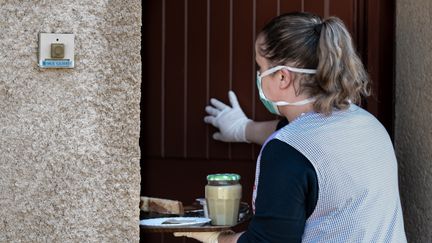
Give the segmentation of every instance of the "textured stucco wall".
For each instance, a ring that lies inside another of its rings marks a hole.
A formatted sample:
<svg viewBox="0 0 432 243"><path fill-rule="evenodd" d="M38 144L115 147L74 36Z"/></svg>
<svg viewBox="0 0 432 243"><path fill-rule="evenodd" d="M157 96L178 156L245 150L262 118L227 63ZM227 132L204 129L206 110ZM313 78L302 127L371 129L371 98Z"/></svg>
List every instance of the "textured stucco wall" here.
<svg viewBox="0 0 432 243"><path fill-rule="evenodd" d="M397 0L396 11L396 96L395 125L395 143L400 169L400 185L407 235L410 242L432 242L432 236L432 40L432 1L428 0L413 1L409 0Z"/></svg>
<svg viewBox="0 0 432 243"><path fill-rule="evenodd" d="M73 1L57 0L36 1L0 0L0 242L137 242L139 238L139 203L140 183L139 152L141 63L140 52L141 1L137 0L104 1L100 0ZM37 67L38 32L72 32L76 34L75 41L76 68L71 70L42 70Z"/></svg>

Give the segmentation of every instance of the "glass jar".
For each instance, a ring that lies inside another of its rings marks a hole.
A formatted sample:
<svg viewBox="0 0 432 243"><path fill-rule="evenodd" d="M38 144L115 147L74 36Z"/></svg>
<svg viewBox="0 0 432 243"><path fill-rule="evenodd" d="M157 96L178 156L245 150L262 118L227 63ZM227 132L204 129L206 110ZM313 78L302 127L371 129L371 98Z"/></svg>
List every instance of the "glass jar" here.
<svg viewBox="0 0 432 243"><path fill-rule="evenodd" d="M225 225L230 226L235 225L238 221L239 208L241 199L242 191L242 187L239 183L240 177L238 174L212 174L207 176L208 183L205 188L205 195L210 218L213 225Z"/></svg>

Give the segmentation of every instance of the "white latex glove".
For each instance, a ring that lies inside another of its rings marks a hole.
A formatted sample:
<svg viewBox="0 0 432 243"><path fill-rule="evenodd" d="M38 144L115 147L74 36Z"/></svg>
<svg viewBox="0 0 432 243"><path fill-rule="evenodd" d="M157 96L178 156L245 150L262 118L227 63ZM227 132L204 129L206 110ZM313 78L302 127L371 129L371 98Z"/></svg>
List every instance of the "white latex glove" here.
<svg viewBox="0 0 432 243"><path fill-rule="evenodd" d="M231 105L231 107L216 99L212 98L210 101L213 106L207 106L205 109L208 114L209 115L204 118L204 122L211 124L215 127L219 129L219 132L214 133L213 136L214 139L226 142L249 142L246 138L246 126L251 120L246 117L239 104L236 96L233 91L229 91L228 94Z"/></svg>
<svg viewBox="0 0 432 243"><path fill-rule="evenodd" d="M218 243L218 238L220 234L232 234L235 232L229 231L224 231L222 232L175 232L174 235L175 237L179 237L184 236L190 238L192 238L205 243Z"/></svg>

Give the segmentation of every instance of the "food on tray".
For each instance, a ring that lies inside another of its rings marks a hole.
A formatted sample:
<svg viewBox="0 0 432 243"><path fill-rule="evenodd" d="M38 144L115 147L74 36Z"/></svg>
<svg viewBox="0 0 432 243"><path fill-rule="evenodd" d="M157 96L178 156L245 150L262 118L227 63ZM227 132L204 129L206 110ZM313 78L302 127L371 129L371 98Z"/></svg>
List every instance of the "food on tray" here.
<svg viewBox="0 0 432 243"><path fill-rule="evenodd" d="M184 210L182 202L174 200L166 199L151 197L143 197L145 196L141 197L140 205L140 209L145 212L153 212L163 214L175 214L182 215L184 214Z"/></svg>
<svg viewBox="0 0 432 243"><path fill-rule="evenodd" d="M160 224L178 224L191 223L196 221L194 220L183 220L173 219L169 219L165 221Z"/></svg>

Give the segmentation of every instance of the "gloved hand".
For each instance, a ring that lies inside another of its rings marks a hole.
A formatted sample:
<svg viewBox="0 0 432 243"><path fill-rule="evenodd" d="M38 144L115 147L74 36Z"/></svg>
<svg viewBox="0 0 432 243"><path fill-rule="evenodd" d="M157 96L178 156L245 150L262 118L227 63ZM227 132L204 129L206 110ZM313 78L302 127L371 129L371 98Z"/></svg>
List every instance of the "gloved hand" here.
<svg viewBox="0 0 432 243"><path fill-rule="evenodd" d="M175 237L179 237L184 236L190 238L192 238L205 243L218 243L218 239L219 235L224 234L232 234L235 232L231 231L225 231L221 232L175 232L174 235Z"/></svg>
<svg viewBox="0 0 432 243"><path fill-rule="evenodd" d="M220 131L213 134L213 139L228 142L248 142L246 138L246 126L251 120L246 117L239 104L236 96L233 91L229 91L228 94L231 105L231 107L216 99L212 98L210 101L213 106L207 106L205 109L209 115L204 118L204 122L211 124L220 130Z"/></svg>

